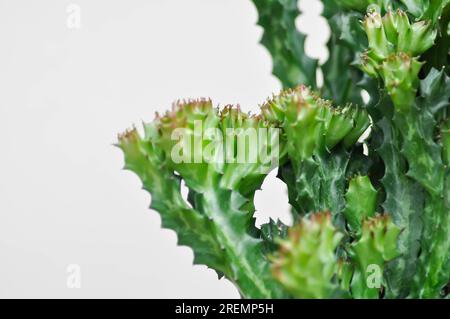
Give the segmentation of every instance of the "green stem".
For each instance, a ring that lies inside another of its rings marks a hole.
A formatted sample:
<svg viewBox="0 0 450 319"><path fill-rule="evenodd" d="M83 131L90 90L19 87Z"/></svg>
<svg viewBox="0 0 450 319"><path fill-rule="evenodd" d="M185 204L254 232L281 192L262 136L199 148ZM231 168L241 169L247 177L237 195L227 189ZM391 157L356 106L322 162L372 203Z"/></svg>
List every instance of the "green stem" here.
<svg viewBox="0 0 450 319"><path fill-rule="evenodd" d="M384 163L385 170L384 175L381 180L386 196L384 203L382 204L384 211L388 213L393 217L394 223L402 229L397 245L401 256L386 266L386 276L388 287L386 296L391 298L395 297L403 298L407 296L417 297L417 294L411 292L412 283L411 279L417 271L417 258L420 248L420 241L423 225L422 216L424 196L422 188L406 175L407 164L400 152L400 133L391 121L390 117L393 107L388 99L385 95L380 101L377 107L383 115L380 120L374 123L373 142L379 140L380 146L374 150L381 158Z"/></svg>
<svg viewBox="0 0 450 319"><path fill-rule="evenodd" d="M424 228L421 244L422 252L419 259L419 270L416 280L416 284L420 297L429 298L438 297L441 290L448 282L449 276L446 266L450 255L450 208L448 204L445 184L446 170L441 157L442 151L440 146L434 142L432 128L436 127L436 123L431 113L424 109L419 110L414 106L407 114L395 114L394 123L402 134L403 142L402 152L409 164L408 176L414 179L426 190L426 194L423 214Z"/></svg>
<svg viewBox="0 0 450 319"><path fill-rule="evenodd" d="M228 277L239 287L241 295L246 298L271 298L280 297L280 293L277 289L278 286L272 278L269 269L269 264L266 257L263 253L262 241L249 235L248 226L253 220L252 215L242 210L243 206L247 200L235 191L223 189L217 185L201 194L197 194L196 202L199 210L214 224L214 231L223 251L231 265L231 275Z"/></svg>

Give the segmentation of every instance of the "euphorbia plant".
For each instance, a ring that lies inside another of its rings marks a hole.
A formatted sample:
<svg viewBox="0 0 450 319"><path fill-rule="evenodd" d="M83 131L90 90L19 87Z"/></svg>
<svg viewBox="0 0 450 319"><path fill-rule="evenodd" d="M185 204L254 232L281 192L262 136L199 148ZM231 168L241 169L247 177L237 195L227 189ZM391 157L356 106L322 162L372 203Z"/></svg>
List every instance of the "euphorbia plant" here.
<svg viewBox="0 0 450 319"><path fill-rule="evenodd" d="M119 136L118 145L125 154L125 167L136 173L152 196L151 208L161 213L163 226L177 231L180 245L190 246L194 252L194 263L205 264L234 283L244 298L448 298L450 277L450 119L449 39L450 0L410 0L396 1L374 0L324 0L324 13L332 32L328 45L330 59L322 65L303 53L304 36L294 27L298 15L297 0L253 0L259 13L259 23L264 29L262 43L273 56L273 72L286 88L262 104L260 115L250 115L235 107L214 108L210 100L192 100L176 103L171 111L145 125L143 137L134 128ZM257 228L254 222L254 195L271 169L278 169L278 176L286 183L295 224L289 227L278 221L272 221ZM324 84L318 87L315 76L318 67L324 74ZM187 201L181 195L180 184L183 179L189 190ZM371 133L364 141L363 132Z"/></svg>

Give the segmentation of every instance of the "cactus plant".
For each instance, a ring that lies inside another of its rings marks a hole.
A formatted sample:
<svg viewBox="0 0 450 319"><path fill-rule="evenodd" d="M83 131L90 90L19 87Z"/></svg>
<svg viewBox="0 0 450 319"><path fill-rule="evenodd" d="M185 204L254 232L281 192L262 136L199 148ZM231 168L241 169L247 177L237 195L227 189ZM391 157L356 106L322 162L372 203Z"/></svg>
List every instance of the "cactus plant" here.
<svg viewBox="0 0 450 319"><path fill-rule="evenodd" d="M322 65L304 54L304 35L295 28L295 20L299 14L296 0L253 0L259 15L258 24L265 30L261 42L273 56L273 72L285 88L261 104L259 115L248 114L233 106L217 109L209 99L179 101L165 114L144 125L143 136L134 128L120 135L117 144L125 154L125 168L137 174L152 198L150 207L160 213L163 226L177 231L179 244L191 247L194 252L194 263L206 265L234 283L243 298L448 298L450 282L450 121L449 35L450 0L405 0L397 1L323 0L325 16L332 31L328 45L329 59ZM277 169L279 178L286 183L294 220L292 227L273 220L259 227L254 226L254 195L271 169ZM316 68L321 68L324 75L323 86L316 85ZM190 191L186 200L181 194L181 180ZM371 134L364 140L365 131Z"/></svg>

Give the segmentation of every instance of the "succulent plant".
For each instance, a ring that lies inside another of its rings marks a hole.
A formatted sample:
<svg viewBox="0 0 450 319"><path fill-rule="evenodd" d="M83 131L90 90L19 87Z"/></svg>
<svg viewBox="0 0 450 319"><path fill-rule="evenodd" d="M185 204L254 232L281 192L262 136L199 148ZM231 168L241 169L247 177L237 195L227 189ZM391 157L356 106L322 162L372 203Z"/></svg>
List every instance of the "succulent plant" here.
<svg viewBox="0 0 450 319"><path fill-rule="evenodd" d="M344 235L338 231L333 225L331 221L331 215L328 213L318 213L310 215L310 218L304 218L295 226L290 229L288 239L280 241L280 252L274 259L272 267L274 275L294 297L305 298L325 298L332 295L339 288L337 275L339 268L339 262L335 252Z"/></svg>
<svg viewBox="0 0 450 319"><path fill-rule="evenodd" d="M165 114L144 125L143 136L134 128L120 135L117 144L125 153L125 168L135 172L152 198L151 208L161 213L162 226L176 231L180 245L187 245L194 250L194 263L206 265L234 283L243 298L448 298L450 279L450 118L449 38L450 0L355 1L351 0L324 0L324 17L328 20L332 33L328 44L329 58L323 65L304 54L305 36L294 27L299 13L296 0L253 0L259 14L258 24L265 29L261 42L273 56L273 74L279 78L284 89L261 104L259 115L247 114L232 105L217 109L209 99L179 101ZM294 221L291 227L273 219L259 228L254 225L254 197L268 173L277 168L279 178L286 183ZM318 87L315 76L319 67L324 75L323 85ZM181 194L181 180L190 190L186 200Z"/></svg>

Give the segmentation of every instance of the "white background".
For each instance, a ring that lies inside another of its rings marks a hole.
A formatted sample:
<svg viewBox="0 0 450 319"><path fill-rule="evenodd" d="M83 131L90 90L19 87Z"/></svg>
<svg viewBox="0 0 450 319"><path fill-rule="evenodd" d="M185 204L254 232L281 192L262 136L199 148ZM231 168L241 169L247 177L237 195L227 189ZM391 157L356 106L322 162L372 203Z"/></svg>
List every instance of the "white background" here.
<svg viewBox="0 0 450 319"><path fill-rule="evenodd" d="M155 111L165 111L176 98L197 97L211 97L216 104L240 103L244 110L256 111L265 98L280 89L279 81L271 75L271 60L267 50L258 44L263 30L256 25L257 12L250 0L126 0L117 1L95 0L72 1L81 8L81 29L67 28L67 6L73 2L58 0L0 0L0 297L47 297L70 298L74 297L195 298L238 298L237 290L226 280L218 280L214 272L203 266L192 266L193 255L190 248L177 246L175 232L160 228L159 214L148 209L150 196L142 190L138 178L130 172L121 170L123 159L121 152L113 146L117 134L133 124L152 120ZM307 53L325 60L327 54L323 47L329 34L324 20L317 17L322 8L315 0L302 0L303 15L298 24L301 30L315 33L307 39ZM287 197L284 185L271 174L256 198L258 223L269 216L280 216L289 223ZM81 267L81 289L67 288L67 266L74 263Z"/></svg>

